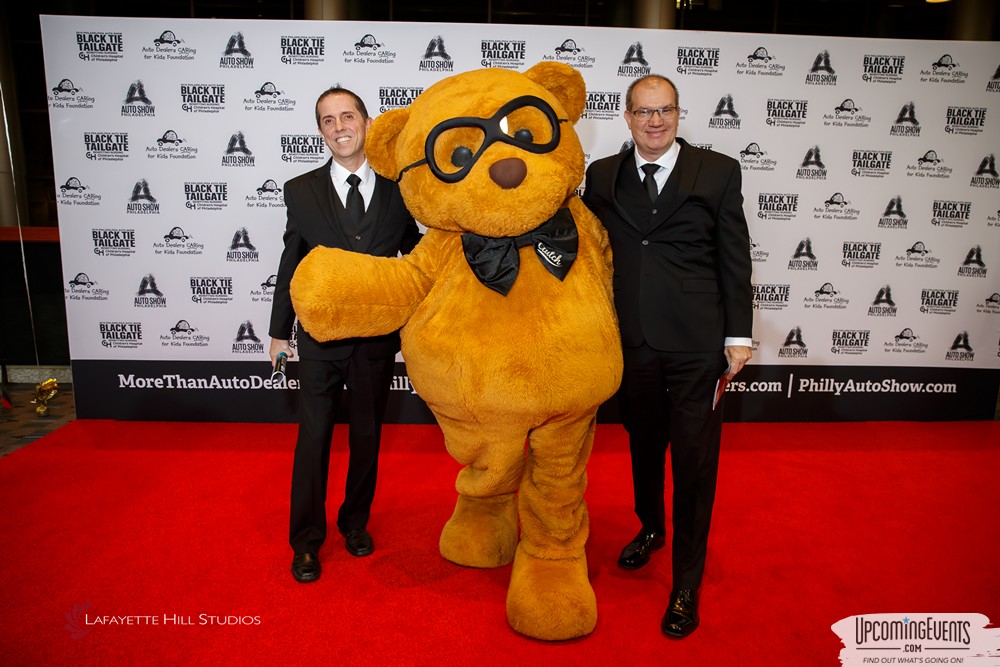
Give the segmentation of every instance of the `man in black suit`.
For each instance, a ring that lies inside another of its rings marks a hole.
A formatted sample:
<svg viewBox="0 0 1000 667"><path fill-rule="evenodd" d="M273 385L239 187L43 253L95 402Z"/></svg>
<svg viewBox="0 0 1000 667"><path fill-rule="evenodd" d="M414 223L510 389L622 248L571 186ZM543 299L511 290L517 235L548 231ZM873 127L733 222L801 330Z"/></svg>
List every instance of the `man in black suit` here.
<svg viewBox="0 0 1000 667"><path fill-rule="evenodd" d="M740 165L722 154L696 148L676 137L679 113L677 89L667 78L653 74L633 82L627 91L625 118L634 140L635 148L594 162L587 171L584 200L608 229L614 260L614 292L624 352L624 376L619 394L623 424L629 434L636 510L642 530L622 551L619 566L637 570L649 561L650 553L665 545L664 475L666 451L670 448L673 482L672 537L673 581L669 604L660 627L668 637L686 638L699 624L698 604L716 483L721 437L721 405L714 406L715 387L722 374L736 375L751 357L752 297L748 228L742 208Z"/></svg>
<svg viewBox="0 0 1000 667"><path fill-rule="evenodd" d="M375 546L366 528L375 491L382 421L400 342L398 333L377 337L319 343L297 324L300 387L299 396L299 427L293 462L289 541L295 553L291 567L294 578L303 583L317 580L321 572L318 552L326 537L326 498L330 452L335 416L345 382L349 389L349 460L344 501L338 512L337 525L352 556L370 556ZM396 184L374 173L366 159L364 148L366 131L371 121L361 98L344 88L330 88L316 102L317 126L333 156L326 165L288 181L284 190L287 218L269 325L271 362L275 363L278 353L294 356L288 342L295 318L288 288L295 269L308 252L318 245L388 257L412 250L421 234L404 204Z"/></svg>

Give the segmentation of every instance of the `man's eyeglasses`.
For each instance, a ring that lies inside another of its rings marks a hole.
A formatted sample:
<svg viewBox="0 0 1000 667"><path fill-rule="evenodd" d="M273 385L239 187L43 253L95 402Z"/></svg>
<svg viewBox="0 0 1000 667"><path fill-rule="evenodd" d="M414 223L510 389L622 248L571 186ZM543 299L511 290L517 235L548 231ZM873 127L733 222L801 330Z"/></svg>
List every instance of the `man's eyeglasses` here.
<svg viewBox="0 0 1000 667"><path fill-rule="evenodd" d="M662 118L666 118L674 113L678 111L678 107L673 105L668 105L668 106L653 109L642 107L636 109L630 110L631 115L632 115L640 121L645 122L649 121L655 114Z"/></svg>
<svg viewBox="0 0 1000 667"><path fill-rule="evenodd" d="M396 179L398 183L407 170L426 164L438 179L447 183L456 183L465 178L488 147L497 142L506 143L531 153L540 154L552 152L560 143L560 123L569 121L559 118L549 104L536 96L526 95L507 102L491 118L469 117L448 118L431 129L425 141L425 157L403 168Z"/></svg>

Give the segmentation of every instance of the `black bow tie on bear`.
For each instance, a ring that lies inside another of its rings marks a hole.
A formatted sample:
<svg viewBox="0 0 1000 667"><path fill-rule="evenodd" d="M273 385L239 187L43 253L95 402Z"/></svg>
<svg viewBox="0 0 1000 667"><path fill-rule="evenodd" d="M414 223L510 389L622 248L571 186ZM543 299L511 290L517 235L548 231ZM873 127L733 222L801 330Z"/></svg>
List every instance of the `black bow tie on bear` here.
<svg viewBox="0 0 1000 667"><path fill-rule="evenodd" d="M561 281L568 273L577 253L579 237L570 209L562 208L551 218L535 229L519 236L494 238L471 233L463 233L462 238L464 253L473 272L482 284L506 297L516 280L519 269L518 249L527 246L532 246L540 262L550 273Z"/></svg>

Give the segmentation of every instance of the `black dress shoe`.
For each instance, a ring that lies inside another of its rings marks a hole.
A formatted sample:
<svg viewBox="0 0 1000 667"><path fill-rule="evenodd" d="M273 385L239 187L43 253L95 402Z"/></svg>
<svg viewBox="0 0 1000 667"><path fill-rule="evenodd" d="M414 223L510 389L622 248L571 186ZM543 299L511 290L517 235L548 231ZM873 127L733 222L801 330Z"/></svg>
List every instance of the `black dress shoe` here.
<svg viewBox="0 0 1000 667"><path fill-rule="evenodd" d="M352 530L345 535L346 543L346 550L352 555L356 557L362 557L371 555L374 550L374 546L372 538L365 528Z"/></svg>
<svg viewBox="0 0 1000 667"><path fill-rule="evenodd" d="M304 552L295 555L292 562L291 569L294 578L301 583L307 583L315 581L320 577L321 571L321 566L317 554L313 552Z"/></svg>
<svg viewBox="0 0 1000 667"><path fill-rule="evenodd" d="M699 625L698 606L698 595L697 590L683 589L671 594L670 603L661 623L661 630L666 636L679 639L684 638L691 634Z"/></svg>
<svg viewBox="0 0 1000 667"><path fill-rule="evenodd" d="M618 565L625 569L633 570L641 568L649 562L651 552L662 548L665 543L664 535L643 528L633 540L624 547L618 560Z"/></svg>

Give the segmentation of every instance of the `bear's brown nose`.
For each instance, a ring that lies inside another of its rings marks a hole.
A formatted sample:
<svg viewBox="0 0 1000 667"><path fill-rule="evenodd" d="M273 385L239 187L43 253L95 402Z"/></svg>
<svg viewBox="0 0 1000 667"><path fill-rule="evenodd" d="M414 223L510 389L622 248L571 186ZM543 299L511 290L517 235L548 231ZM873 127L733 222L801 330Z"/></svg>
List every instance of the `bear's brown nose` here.
<svg viewBox="0 0 1000 667"><path fill-rule="evenodd" d="M516 188L525 179L527 172L527 168L525 162L518 158L505 158L491 165L489 169L490 178L503 189L509 189Z"/></svg>

